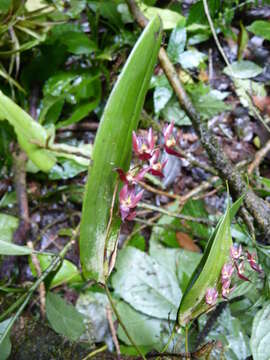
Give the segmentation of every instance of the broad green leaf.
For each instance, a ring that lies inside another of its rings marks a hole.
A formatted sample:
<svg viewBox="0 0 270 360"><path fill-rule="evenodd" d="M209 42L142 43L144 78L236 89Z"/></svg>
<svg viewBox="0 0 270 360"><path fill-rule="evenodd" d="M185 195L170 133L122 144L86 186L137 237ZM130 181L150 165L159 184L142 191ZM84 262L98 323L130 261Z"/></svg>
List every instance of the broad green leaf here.
<svg viewBox="0 0 270 360"><path fill-rule="evenodd" d="M11 351L11 342L8 334L3 340L0 344L0 360L4 360L8 359L9 356ZM7 328L11 319L8 319L0 323L0 337L3 335Z"/></svg>
<svg viewBox="0 0 270 360"><path fill-rule="evenodd" d="M81 336L85 329L83 321L84 317L77 311L75 307L69 304L58 295L51 292L49 292L46 297L46 314L50 324L55 331L60 334L65 336L72 341L76 341Z"/></svg>
<svg viewBox="0 0 270 360"><path fill-rule="evenodd" d="M171 87L169 86L166 86L162 87L156 87L154 91L153 97L154 103L154 107L155 113L159 113L162 109L163 110L166 105L172 96L173 95L173 91Z"/></svg>
<svg viewBox="0 0 270 360"><path fill-rule="evenodd" d="M216 287L219 290L220 275L222 267L229 257L229 251L232 244L232 240L230 230L230 209L228 204L226 212L221 218L215 230L209 240L203 256L199 264L191 278L188 286L182 298L178 313L178 321L180 325L185 325L195 318L209 309L209 307L205 302L205 295L208 288Z"/></svg>
<svg viewBox="0 0 270 360"><path fill-rule="evenodd" d="M138 3L140 10L141 10L147 19L151 20L158 16L161 18L162 22L163 29L166 30L172 29L176 27L176 26L179 22L184 20L184 17L178 13L170 10L168 9L164 9L156 7L147 6L141 2Z"/></svg>
<svg viewBox="0 0 270 360"><path fill-rule="evenodd" d="M252 78L262 73L263 69L259 66L253 62L249 61L240 60L240 61L235 62L228 66L224 69L224 73L229 76L241 79L247 79Z"/></svg>
<svg viewBox="0 0 270 360"><path fill-rule="evenodd" d="M247 30L253 33L258 36L262 37L270 41L270 22L268 21L260 20L256 20L258 21L254 21L251 25L247 27Z"/></svg>
<svg viewBox="0 0 270 360"><path fill-rule="evenodd" d="M0 229L1 239L2 241L11 242L14 231L17 229L19 222L17 218L11 215L0 213Z"/></svg>
<svg viewBox="0 0 270 360"><path fill-rule="evenodd" d="M69 52L78 55L84 54L88 55L92 53L97 50L97 46L96 45L87 35L82 32L67 32L62 36L61 41L62 43L67 46Z"/></svg>
<svg viewBox="0 0 270 360"><path fill-rule="evenodd" d="M12 243L1 240L0 241L0 255L28 255L32 253L32 250L29 248L25 246L21 246L13 244Z"/></svg>
<svg viewBox="0 0 270 360"><path fill-rule="evenodd" d="M0 114L13 126L18 138L18 141L23 150L26 152L28 156L38 168L45 172L49 171L55 163L55 158L50 154L48 150L41 148L46 146L47 136L46 130L38 123L32 119L32 117L10 99L6 96L0 91Z"/></svg>
<svg viewBox="0 0 270 360"><path fill-rule="evenodd" d="M75 265L71 262L67 260L64 260L56 274L50 283L50 288L56 287L61 285L65 283L69 283L69 284L81 282L82 280L80 273L76 265ZM40 265L42 272L46 270L51 263L52 259L52 257L47 255L37 255ZM32 263L32 261L30 264L32 272L36 277L36 271Z"/></svg>
<svg viewBox="0 0 270 360"><path fill-rule="evenodd" d="M106 342L110 347L112 342L111 334L108 328L108 321L106 312L106 308L110 305L107 297L105 294L97 292L88 291L85 293L81 293L76 303L76 308L84 317L84 322L86 326L85 333L81 336L80 340L84 340L92 344L102 342Z"/></svg>
<svg viewBox="0 0 270 360"><path fill-rule="evenodd" d="M175 274L159 264L156 260L145 253L133 247L127 247L120 252L116 266L117 272L112 276L112 283L116 294L122 298L137 310L147 315L165 319L176 319L177 307L182 294Z"/></svg>
<svg viewBox="0 0 270 360"><path fill-rule="evenodd" d="M186 40L187 39L186 28L184 27L184 23L180 23L175 27L170 36L170 37L167 50L169 56L172 62L175 63L179 62L179 60L185 48Z"/></svg>
<svg viewBox="0 0 270 360"><path fill-rule="evenodd" d="M251 349L254 360L269 360L270 356L270 349L269 345L270 341L270 304L268 301L264 306L256 315L253 322L252 328L252 332L250 342Z"/></svg>
<svg viewBox="0 0 270 360"><path fill-rule="evenodd" d="M207 59L207 56L203 53L195 49L191 49L181 53L181 55L179 57L179 61L181 65L184 69L189 69L196 68Z"/></svg>
<svg viewBox="0 0 270 360"><path fill-rule="evenodd" d="M150 256L156 260L160 265L168 270L177 276L178 283L182 291L185 291L189 280L194 271L198 264L201 259L202 255L198 253L189 251L182 249L173 249L164 247L153 240L150 244Z"/></svg>
<svg viewBox="0 0 270 360"><path fill-rule="evenodd" d="M1 0L0 3L0 13L3 13L1 12L5 13L7 12L11 4L11 0Z"/></svg>
<svg viewBox="0 0 270 360"><path fill-rule="evenodd" d="M204 10L203 1L199 0L192 5L189 11L189 14L187 20L187 25L190 25L194 23L201 24L207 24L208 26L208 21ZM208 0L207 2L211 17L212 18L214 18L216 13L219 9L220 5L220 1L218 0Z"/></svg>
<svg viewBox="0 0 270 360"><path fill-rule="evenodd" d="M116 83L105 108L95 142L93 153L93 161L89 169L89 175L84 200L80 236L80 256L84 274L88 278L103 282L107 275L104 271L104 262L108 261L111 254L105 251L106 247L106 232L113 195L117 179L115 168L121 168L125 170L129 168L131 153L131 132L136 129L146 93L157 57L161 39L161 27L159 18L155 17L147 26L140 37L130 55Z"/></svg>
<svg viewBox="0 0 270 360"><path fill-rule="evenodd" d="M160 352L168 340L171 331L167 320L163 320L151 317L136 311L131 307L127 304L123 302L119 302L116 306L118 312L122 320L130 335L134 341L138 346L150 346ZM117 332L120 339L127 344L131 345L120 325Z"/></svg>
<svg viewBox="0 0 270 360"><path fill-rule="evenodd" d="M181 126L189 126L191 125L191 121L182 108L181 110L179 103L174 95L173 97L166 105L162 112L163 117L169 121L170 122L174 121L176 125Z"/></svg>

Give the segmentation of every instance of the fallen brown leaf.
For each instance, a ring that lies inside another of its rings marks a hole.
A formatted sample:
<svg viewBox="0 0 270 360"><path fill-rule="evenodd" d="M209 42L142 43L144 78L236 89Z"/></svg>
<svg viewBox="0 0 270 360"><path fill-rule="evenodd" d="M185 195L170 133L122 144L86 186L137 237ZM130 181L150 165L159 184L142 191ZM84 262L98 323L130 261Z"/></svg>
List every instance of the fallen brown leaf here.
<svg viewBox="0 0 270 360"><path fill-rule="evenodd" d="M200 248L195 243L191 237L187 234L182 232L177 232L176 235L177 241L180 247L186 250L188 250L194 252L200 252Z"/></svg>

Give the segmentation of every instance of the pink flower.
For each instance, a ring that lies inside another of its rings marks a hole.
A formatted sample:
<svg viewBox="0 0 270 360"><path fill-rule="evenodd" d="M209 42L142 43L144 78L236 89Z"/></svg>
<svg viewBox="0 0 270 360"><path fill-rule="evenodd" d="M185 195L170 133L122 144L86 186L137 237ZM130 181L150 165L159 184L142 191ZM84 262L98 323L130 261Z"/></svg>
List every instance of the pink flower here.
<svg viewBox="0 0 270 360"><path fill-rule="evenodd" d="M118 173L121 180L126 184L131 184L133 185L137 183L143 179L145 174L149 171L149 167L145 167L144 169L138 170L137 168L129 170L126 174L122 169L118 168L116 170Z"/></svg>
<svg viewBox="0 0 270 360"><path fill-rule="evenodd" d="M174 155L180 157L179 153L175 150L174 149L175 145L176 147L176 141L173 135L174 123L175 122L171 122L168 126L167 124L163 130L164 139L164 143L165 151L169 154Z"/></svg>
<svg viewBox="0 0 270 360"><path fill-rule="evenodd" d="M208 288L205 295L205 300L206 304L210 305L212 306L216 304L218 296L218 292L217 292L216 288Z"/></svg>
<svg viewBox="0 0 270 360"><path fill-rule="evenodd" d="M124 219L130 220L134 219L135 215L136 217L136 212L133 210L141 199L143 195L144 190L141 190L137 195L135 192L135 186L129 187L126 183L121 190L119 194L120 210L122 221L126 220Z"/></svg>
<svg viewBox="0 0 270 360"><path fill-rule="evenodd" d="M152 155L153 149L154 151L155 142L152 129L151 127L148 132L148 133L147 137L143 137L139 136L137 137L136 133L133 130L132 136L132 140L133 148L134 152L138 158L144 161L150 159Z"/></svg>
<svg viewBox="0 0 270 360"><path fill-rule="evenodd" d="M232 264L230 263L225 263L223 266L221 273L221 277L222 283L228 280L232 277L234 270L234 268Z"/></svg>
<svg viewBox="0 0 270 360"><path fill-rule="evenodd" d="M225 299L227 299L230 293L234 290L235 286L231 288L230 287L230 280L226 280L222 285L222 297Z"/></svg>
<svg viewBox="0 0 270 360"><path fill-rule="evenodd" d="M245 281L250 281L244 274L244 261L242 261L238 266L235 262L235 265L237 270L237 274L239 278Z"/></svg>
<svg viewBox="0 0 270 360"><path fill-rule="evenodd" d="M247 251L247 259L249 264L252 269L259 273L262 273L263 272L259 265L257 263L255 259L255 254L252 254Z"/></svg>
<svg viewBox="0 0 270 360"><path fill-rule="evenodd" d="M240 245L232 245L230 249L230 254L232 259L236 260L239 259L242 253L242 246Z"/></svg>
<svg viewBox="0 0 270 360"><path fill-rule="evenodd" d="M158 149L154 151L152 156L150 160L150 165L149 172L154 175L163 178L164 176L162 172L167 162L168 161L165 161L162 163L158 161L160 156L160 150Z"/></svg>

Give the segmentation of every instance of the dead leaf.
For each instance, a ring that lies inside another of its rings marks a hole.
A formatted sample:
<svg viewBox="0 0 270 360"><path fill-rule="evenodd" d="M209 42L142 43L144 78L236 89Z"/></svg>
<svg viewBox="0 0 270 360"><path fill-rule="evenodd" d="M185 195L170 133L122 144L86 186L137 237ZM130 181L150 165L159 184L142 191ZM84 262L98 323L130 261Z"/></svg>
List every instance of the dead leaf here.
<svg viewBox="0 0 270 360"><path fill-rule="evenodd" d="M252 96L253 101L255 105L263 114L268 114L266 115L270 116L270 97L266 96L254 96L256 95Z"/></svg>
<svg viewBox="0 0 270 360"><path fill-rule="evenodd" d="M188 234L181 232L177 232L176 235L177 241L180 247L186 250L188 250L194 252L200 252L200 248L195 244L193 240Z"/></svg>

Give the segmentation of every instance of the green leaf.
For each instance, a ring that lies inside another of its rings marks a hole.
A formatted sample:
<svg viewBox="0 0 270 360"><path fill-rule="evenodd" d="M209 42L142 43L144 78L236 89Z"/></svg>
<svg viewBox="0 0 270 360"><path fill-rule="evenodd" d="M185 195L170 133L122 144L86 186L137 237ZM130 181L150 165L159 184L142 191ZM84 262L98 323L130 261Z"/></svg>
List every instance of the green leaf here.
<svg viewBox="0 0 270 360"><path fill-rule="evenodd" d="M180 325L185 325L209 309L209 307L205 302L205 295L208 288L216 287L218 290L221 270L224 264L227 260L229 256L229 251L232 244L232 240L230 230L230 209L228 204L226 212L221 218L214 232L210 238L203 256L199 264L191 278L188 286L182 298L178 313L178 321Z"/></svg>
<svg viewBox="0 0 270 360"><path fill-rule="evenodd" d="M189 126L191 125L191 121L183 109L180 108L179 103L175 96L173 96L173 97L166 105L162 112L163 117L169 121L170 122L174 121L176 125L181 126Z"/></svg>
<svg viewBox="0 0 270 360"><path fill-rule="evenodd" d="M2 241L11 242L14 231L17 229L19 222L17 218L13 216L2 213L0 213L0 229L1 239Z"/></svg>
<svg viewBox="0 0 270 360"><path fill-rule="evenodd" d="M191 49L182 53L179 57L179 61L181 66L185 69L189 69L196 68L207 59L207 56L203 53L195 49Z"/></svg>
<svg viewBox="0 0 270 360"><path fill-rule="evenodd" d="M173 95L173 91L171 87L169 86L166 86L162 87L156 87L154 91L153 97L154 103L154 107L155 113L159 113L166 105L172 96Z"/></svg>
<svg viewBox="0 0 270 360"><path fill-rule="evenodd" d="M104 342L111 345L111 335L108 331L108 321L106 312L106 308L109 306L109 302L107 296L102 293L90 291L85 292L87 293L81 293L76 303L76 308L84 317L84 322L86 325L86 330L80 339L91 343Z"/></svg>
<svg viewBox="0 0 270 360"><path fill-rule="evenodd" d="M119 302L116 306L118 312L122 320L134 342L139 346L149 346L159 351L162 349L169 337L170 331L168 321L150 317L136 311L131 307L127 304L123 302ZM117 333L120 339L127 344L131 345L129 341L121 327L119 325Z"/></svg>
<svg viewBox="0 0 270 360"><path fill-rule="evenodd" d="M75 265L71 262L67 260L64 260L59 268L59 269L54 277L50 283L50 288L56 287L66 283L70 284L75 283L81 282L82 280L80 273L76 265ZM46 270L51 263L52 259L52 256L46 255L37 255L40 265L42 272ZM30 264L31 270L34 276L37 276L35 268L31 262Z"/></svg>
<svg viewBox="0 0 270 360"><path fill-rule="evenodd" d="M0 360L7 360L11 352L11 342L8 334L3 340L0 344ZM8 319L0 323L0 337L3 335L7 328L11 319Z"/></svg>
<svg viewBox="0 0 270 360"><path fill-rule="evenodd" d="M254 360L269 360L270 356L270 349L269 345L270 339L270 304L268 301L264 306L256 315L253 322L252 329L250 344L253 357Z"/></svg>
<svg viewBox="0 0 270 360"><path fill-rule="evenodd" d="M190 25L194 23L201 24L207 24L208 26L208 21L204 10L203 1L199 0L191 6L187 20L187 25ZM207 2L211 17L213 19L220 6L220 1L218 0L208 0Z"/></svg>
<svg viewBox="0 0 270 360"><path fill-rule="evenodd" d="M137 310L147 315L167 320L169 315L171 319L176 319L177 307L182 294L177 281L176 275L159 265L157 261L145 253L132 247L127 247L120 252L116 265L117 271L112 278L112 283L116 294L122 298Z"/></svg>
<svg viewBox="0 0 270 360"><path fill-rule="evenodd" d="M224 69L224 73L229 76L237 78L244 79L252 78L262 73L263 69L259 66L253 62L249 61L240 60L240 61L235 62L228 66Z"/></svg>
<svg viewBox="0 0 270 360"><path fill-rule="evenodd" d="M87 166L85 165L80 164L72 159L58 158L58 163L54 165L54 167L50 170L49 174L49 178L53 180L64 179L69 179L74 177L80 173L86 171L87 171Z"/></svg>
<svg viewBox="0 0 270 360"><path fill-rule="evenodd" d="M32 117L23 110L10 99L6 96L0 91L0 113L13 126L18 138L18 141L23 150L27 153L28 156L38 168L45 172L49 171L55 163L55 158L50 154L48 150L40 148L46 146L47 136L46 130L38 123L32 119Z"/></svg>
<svg viewBox="0 0 270 360"><path fill-rule="evenodd" d="M183 52L184 51L187 37L186 30L183 23L180 23L175 27L170 36L170 37L167 50L168 54L168 55L173 63L176 63L180 61L181 56L180 56Z"/></svg>
<svg viewBox="0 0 270 360"><path fill-rule="evenodd" d="M49 292L46 297L46 314L50 324L56 332L65 336L69 339L73 341L77 341L84 331L85 327L83 321L84 317L76 310L74 306L66 303L59 295Z"/></svg>
<svg viewBox="0 0 270 360"><path fill-rule="evenodd" d="M159 264L167 269L173 273L177 276L178 282L182 291L185 291L189 280L191 276L198 264L201 259L202 255L198 253L193 252L182 249L172 249L164 247L153 240L150 244L150 256L154 258Z"/></svg>
<svg viewBox="0 0 270 360"><path fill-rule="evenodd" d="M0 13L3 12L1 13L6 13L8 10L11 4L11 0L1 0L0 5Z"/></svg>
<svg viewBox="0 0 270 360"><path fill-rule="evenodd" d="M203 95L199 97L192 96L193 105L203 118L208 119L210 119L216 115L224 111L227 111L231 109L231 107L223 102L223 101L216 97L216 95L210 92L207 94Z"/></svg>
<svg viewBox="0 0 270 360"><path fill-rule="evenodd" d="M260 36L270 41L270 22L268 21L260 20L256 20L258 21L254 21L251 25L247 27L247 30L253 33L258 36Z"/></svg>
<svg viewBox="0 0 270 360"><path fill-rule="evenodd" d="M80 55L84 54L88 55L96 51L97 50L97 46L96 45L87 35L82 32L66 32L66 33L62 35L61 40L62 43L67 46L69 52L70 52L76 55Z"/></svg>
<svg viewBox="0 0 270 360"><path fill-rule="evenodd" d="M147 6L141 2L139 2L138 5L143 13L147 19L151 20L158 16L161 18L162 22L163 29L166 30L172 29L176 27L176 26L179 22L184 20L184 17L178 13L167 9L164 9L156 7Z"/></svg>
<svg viewBox="0 0 270 360"><path fill-rule="evenodd" d="M108 100L95 141L93 153L93 161L89 169L89 175L84 200L80 236L80 256L84 274L88 278L104 282L108 265L103 265L109 260L111 253L106 252L106 233L114 190L117 180L116 168L129 169L131 154L131 141L132 131L136 129L138 121L153 70L156 61L161 39L160 20L156 16L146 27L131 53Z"/></svg>
<svg viewBox="0 0 270 360"><path fill-rule="evenodd" d="M32 253L32 250L29 248L25 246L21 246L17 245L1 240L0 241L0 255L28 255Z"/></svg>

